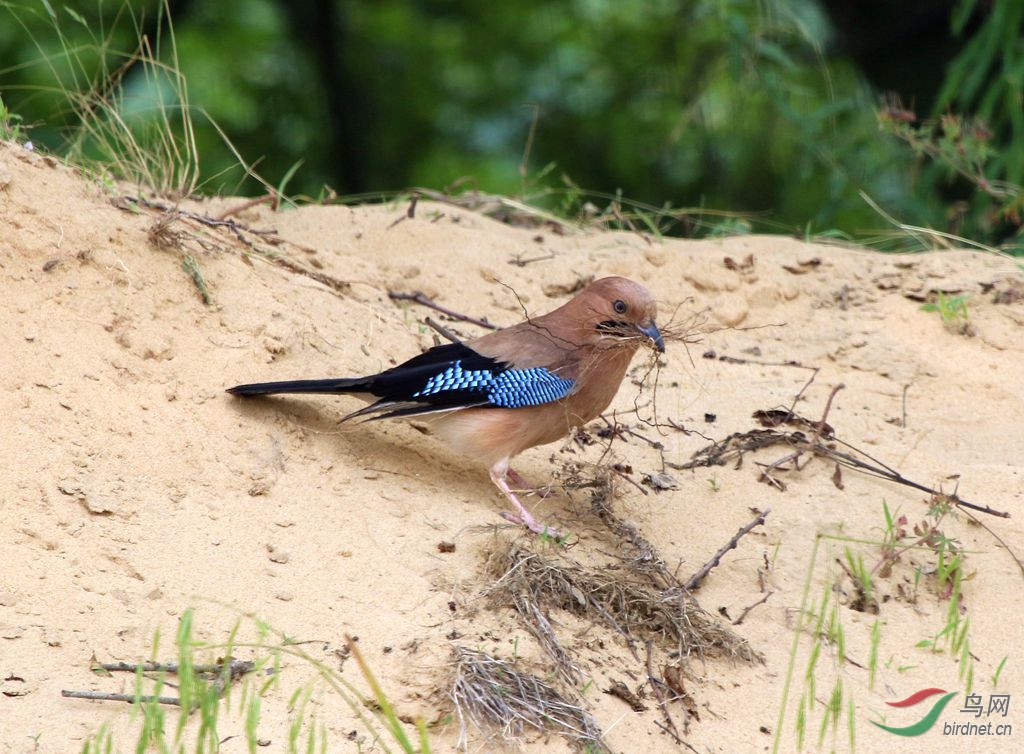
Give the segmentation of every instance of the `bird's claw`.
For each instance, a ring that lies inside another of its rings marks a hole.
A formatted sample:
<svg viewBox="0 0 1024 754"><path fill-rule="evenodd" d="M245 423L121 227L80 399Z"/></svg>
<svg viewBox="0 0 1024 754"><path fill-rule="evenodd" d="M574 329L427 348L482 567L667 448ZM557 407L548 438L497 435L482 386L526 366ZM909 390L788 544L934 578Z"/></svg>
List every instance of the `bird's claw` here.
<svg viewBox="0 0 1024 754"><path fill-rule="evenodd" d="M541 536L550 538L557 541L561 541L567 537L554 528L541 523L537 521L531 516L521 516L509 511L500 512L501 517L510 522L527 528L531 531Z"/></svg>

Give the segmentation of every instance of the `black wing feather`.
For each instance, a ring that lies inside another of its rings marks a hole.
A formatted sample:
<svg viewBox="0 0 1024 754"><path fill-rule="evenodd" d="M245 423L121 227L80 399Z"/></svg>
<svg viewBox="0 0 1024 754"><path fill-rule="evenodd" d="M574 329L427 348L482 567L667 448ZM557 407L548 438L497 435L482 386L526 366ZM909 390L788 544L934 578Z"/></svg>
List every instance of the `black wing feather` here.
<svg viewBox="0 0 1024 754"><path fill-rule="evenodd" d="M237 386L227 391L238 395L263 395L277 393L360 393L375 396L378 400L365 408L348 415L346 419L366 416L375 419L414 415L472 407L515 408L552 402L568 395L576 387L573 380L562 378L543 368L515 369L506 363L479 353L462 343L455 343L435 347L395 367L368 377L264 383Z"/></svg>
<svg viewBox="0 0 1024 754"><path fill-rule="evenodd" d="M478 353L462 343L453 343L435 347L395 367L380 373L372 378L369 391L381 399L379 403L390 403L413 402L430 405L430 411L473 405L485 405L487 401L487 389L465 387L458 390L446 390L427 395L416 395L426 388L431 379L458 364L466 371L488 371L495 375L508 370L508 365ZM423 412L410 408L393 414L397 416Z"/></svg>

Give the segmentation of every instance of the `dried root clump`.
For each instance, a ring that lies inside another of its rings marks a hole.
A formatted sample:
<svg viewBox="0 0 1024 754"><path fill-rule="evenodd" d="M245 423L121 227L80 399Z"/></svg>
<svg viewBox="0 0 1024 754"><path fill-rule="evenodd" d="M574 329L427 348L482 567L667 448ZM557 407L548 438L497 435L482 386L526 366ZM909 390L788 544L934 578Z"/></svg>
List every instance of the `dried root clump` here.
<svg viewBox="0 0 1024 754"><path fill-rule="evenodd" d="M511 543L493 562L502 573L490 593L509 600L568 680L576 678L578 672L560 646L547 620L540 621L547 609L558 608L595 622L605 623L622 635L631 647L637 638L650 638L660 642L669 640L680 658L718 656L754 661L760 659L745 640L727 628L701 608L681 586L673 585L665 589L656 589L628 569L616 564L593 568L571 562L560 554L542 555Z"/></svg>
<svg viewBox="0 0 1024 754"><path fill-rule="evenodd" d="M455 680L450 693L461 725L460 746L467 747L467 720L484 733L499 729L503 739L510 742L519 739L528 727L540 732L558 734L589 751L604 752L610 751L601 739L601 733L593 717L580 706L565 699L552 687L535 676L518 671L511 662L494 658L481 651L455 647Z"/></svg>

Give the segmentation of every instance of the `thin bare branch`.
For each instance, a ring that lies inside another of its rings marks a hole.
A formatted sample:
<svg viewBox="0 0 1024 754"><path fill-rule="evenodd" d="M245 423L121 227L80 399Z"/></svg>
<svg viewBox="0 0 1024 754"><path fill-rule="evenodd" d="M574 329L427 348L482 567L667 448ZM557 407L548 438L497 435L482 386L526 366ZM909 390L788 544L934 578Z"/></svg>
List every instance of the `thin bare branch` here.
<svg viewBox="0 0 1024 754"><path fill-rule="evenodd" d="M724 545L720 548L710 560L706 563L692 576L683 585L688 591L697 588L705 577L709 574L711 570L719 565L722 558L728 551L737 547L739 540L756 527L764 524L766 516L770 513L770 509L766 509L758 514L753 520L743 527Z"/></svg>

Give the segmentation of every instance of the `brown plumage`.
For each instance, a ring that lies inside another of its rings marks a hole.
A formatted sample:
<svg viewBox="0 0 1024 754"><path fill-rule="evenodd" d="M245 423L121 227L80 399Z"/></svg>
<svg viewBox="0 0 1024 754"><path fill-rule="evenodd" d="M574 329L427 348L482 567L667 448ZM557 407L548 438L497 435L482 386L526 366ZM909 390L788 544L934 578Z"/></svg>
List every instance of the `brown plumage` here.
<svg viewBox="0 0 1024 754"><path fill-rule="evenodd" d="M509 466L510 459L528 448L553 442L600 415L611 403L639 346L646 344L664 352L664 343L656 325L656 302L648 289L621 276L595 280L567 303L549 313L464 343L438 346L392 369L368 377L239 385L227 391L241 396L280 393L352 393L378 399L373 404L346 417L380 418L424 415L436 433L456 451L486 463L493 481L516 507L516 513L502 514L538 533L555 533L532 517L506 482L510 476L516 484L522 480Z"/></svg>

